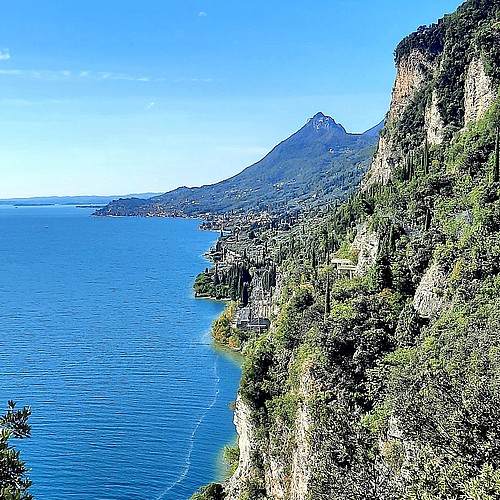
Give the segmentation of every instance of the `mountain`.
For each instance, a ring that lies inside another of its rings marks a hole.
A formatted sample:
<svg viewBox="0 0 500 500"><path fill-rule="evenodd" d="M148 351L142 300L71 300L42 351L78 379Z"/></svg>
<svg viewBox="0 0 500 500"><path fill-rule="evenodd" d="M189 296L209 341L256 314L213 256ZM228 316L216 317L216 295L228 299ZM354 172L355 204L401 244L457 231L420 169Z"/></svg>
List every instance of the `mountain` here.
<svg viewBox="0 0 500 500"><path fill-rule="evenodd" d="M397 74L390 107L371 168L356 193L341 206L305 214L298 224L285 228L253 229L251 238L242 231L220 236L214 256L216 271L203 273L197 284L227 286L246 307L247 316L235 315L235 329L229 316L213 326L215 334L241 349L245 356L234 420L239 434L238 449L232 450L234 474L228 482L194 495L193 500L333 499L337 500L500 499L500 0L468 0L454 13L407 36L395 51ZM266 314L272 325L263 332L261 316ZM271 304L262 304L267 296L274 294ZM238 252L244 240L250 248ZM257 318L257 330L248 327Z"/></svg>
<svg viewBox="0 0 500 500"><path fill-rule="evenodd" d="M367 169L375 149L382 123L362 134L350 134L332 118L318 112L301 129L279 144L262 159L233 177L214 184L191 188L182 187L147 200L127 199L115 200L94 215L174 215L179 213L187 215L199 215L207 212L216 213L263 209L270 207L272 211L283 211L300 207L304 204L317 205L341 198L356 186Z"/></svg>
<svg viewBox="0 0 500 500"><path fill-rule="evenodd" d="M105 205L118 197L116 196L80 195L82 196L55 196L39 197L17 198L0 199L0 205L83 205ZM158 193L142 193L140 194L131 194L125 195L125 197L148 198L158 195Z"/></svg>

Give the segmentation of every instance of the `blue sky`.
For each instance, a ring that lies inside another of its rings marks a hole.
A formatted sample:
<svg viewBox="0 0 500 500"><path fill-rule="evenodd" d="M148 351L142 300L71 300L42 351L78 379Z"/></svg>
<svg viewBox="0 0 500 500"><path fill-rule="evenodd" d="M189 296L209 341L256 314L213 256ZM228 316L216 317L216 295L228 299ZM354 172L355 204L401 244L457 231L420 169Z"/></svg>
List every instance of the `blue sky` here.
<svg viewBox="0 0 500 500"><path fill-rule="evenodd" d="M181 185L198 185L215 182L234 174L255 161L304 124L318 110L332 116L352 132L361 132L380 122L388 108L394 77L393 50L401 38L423 24L428 24L455 10L461 1L442 0L398 1L340 0L290 1L188 0L43 0L25 0L6 4L0 23L0 198L49 195L118 194L169 190Z"/></svg>

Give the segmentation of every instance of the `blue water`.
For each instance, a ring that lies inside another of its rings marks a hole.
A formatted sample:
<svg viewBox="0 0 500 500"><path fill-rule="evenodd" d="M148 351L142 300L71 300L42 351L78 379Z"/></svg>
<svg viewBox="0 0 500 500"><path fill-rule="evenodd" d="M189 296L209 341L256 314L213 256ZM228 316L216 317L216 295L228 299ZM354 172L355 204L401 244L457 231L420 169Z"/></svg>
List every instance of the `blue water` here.
<svg viewBox="0 0 500 500"><path fill-rule="evenodd" d="M209 334L210 323L224 308L222 303L192 298L193 278L208 265L202 255L214 242L215 234L199 231L195 220L128 218L91 218L89 209L70 207L1 207L0 216L0 408L10 399L32 407L32 437L16 444L31 471L32 492L38 500L66 499L173 500L188 498L199 486L218 479L218 459L222 447L236 438L229 403L235 398L240 372L237 360L213 349Z"/></svg>

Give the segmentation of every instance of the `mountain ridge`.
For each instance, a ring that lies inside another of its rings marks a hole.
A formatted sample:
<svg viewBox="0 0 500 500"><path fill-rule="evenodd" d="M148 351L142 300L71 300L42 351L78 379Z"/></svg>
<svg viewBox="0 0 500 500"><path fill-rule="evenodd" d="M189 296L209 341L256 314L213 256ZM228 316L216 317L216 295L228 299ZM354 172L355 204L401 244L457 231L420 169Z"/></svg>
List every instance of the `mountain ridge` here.
<svg viewBox="0 0 500 500"><path fill-rule="evenodd" d="M117 195L73 195L62 195L58 196L42 196L26 197L4 198L0 199L0 205L62 205L97 204L106 204L117 198ZM146 192L148 193L137 193L122 195L122 197L127 198L132 197L144 199L154 197L160 193Z"/></svg>
<svg viewBox="0 0 500 500"><path fill-rule="evenodd" d="M279 143L262 158L231 177L218 182L196 187L183 186L147 200L116 200L94 214L98 216L118 215L167 216L177 215L196 216L207 212L216 213L256 210L268 208L276 212L299 209L303 203L314 204L329 202L343 197L348 190L356 186L369 165L383 121L361 134L349 133L331 117L318 112L297 131Z"/></svg>
<svg viewBox="0 0 500 500"><path fill-rule="evenodd" d="M248 315L235 315L235 328L214 324L214 336L243 351L245 358L234 418L239 436L238 448L232 451L234 475L223 485L210 485L192 496L192 500L423 499L500 499L500 0L468 0L451 15L404 38L395 52L397 74L387 118L371 168L360 187L346 203L312 212L283 227L280 223L222 235L212 255L219 260L214 271L201 274L194 287L200 289L226 286ZM267 331L253 330L248 318L255 318L259 327L262 315L271 322Z"/></svg>

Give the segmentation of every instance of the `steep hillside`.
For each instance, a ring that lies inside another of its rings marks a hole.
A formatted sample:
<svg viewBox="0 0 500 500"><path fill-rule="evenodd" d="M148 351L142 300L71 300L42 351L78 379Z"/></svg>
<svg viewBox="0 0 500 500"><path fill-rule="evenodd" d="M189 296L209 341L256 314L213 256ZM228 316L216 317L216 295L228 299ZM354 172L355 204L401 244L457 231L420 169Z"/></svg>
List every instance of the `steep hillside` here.
<svg viewBox="0 0 500 500"><path fill-rule="evenodd" d="M278 310L268 331L249 339L234 420L240 436L238 466L231 480L213 495L203 493L194 498L317 500L328 499L500 499L500 96L500 0L469 0L450 16L407 37L396 49L397 75L389 114L369 173L359 191L340 208L315 214L284 233L275 227L256 234L252 244L268 249L279 269L274 303Z"/></svg>
<svg viewBox="0 0 500 500"><path fill-rule="evenodd" d="M369 166L382 123L362 134L350 134L332 118L318 112L300 130L278 145L264 158L233 177L215 184L192 188L183 187L145 201L123 199L115 201L96 213L96 215L196 215L208 212L219 213L270 208L274 212L281 212L291 209L300 208L302 204L313 205L323 204L344 197L346 193L356 187Z"/></svg>

